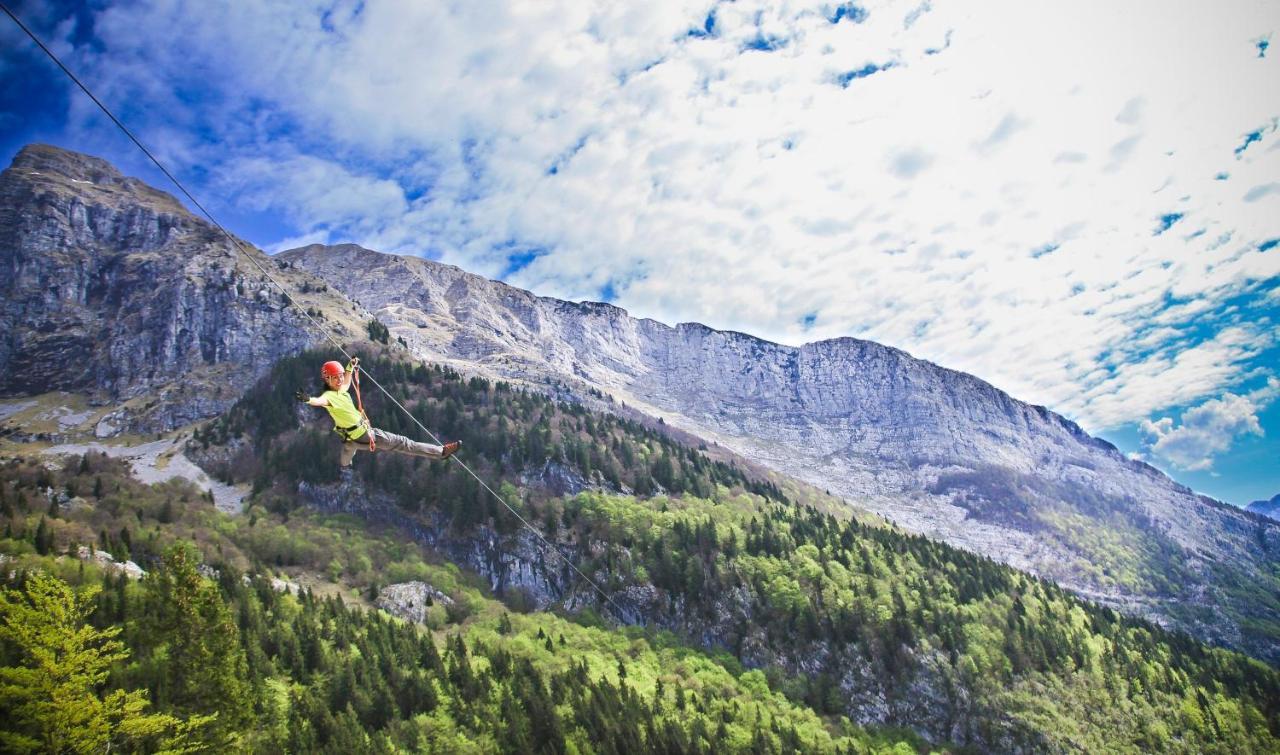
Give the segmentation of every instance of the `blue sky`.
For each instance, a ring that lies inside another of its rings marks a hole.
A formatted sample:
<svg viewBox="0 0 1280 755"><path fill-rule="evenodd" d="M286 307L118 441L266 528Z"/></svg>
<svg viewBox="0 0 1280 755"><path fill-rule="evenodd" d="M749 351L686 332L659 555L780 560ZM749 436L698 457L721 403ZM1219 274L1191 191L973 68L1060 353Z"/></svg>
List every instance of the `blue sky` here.
<svg viewBox="0 0 1280 755"><path fill-rule="evenodd" d="M223 6L194 2L75 3L24 0L11 4L229 228L272 252L311 242L346 242L438 259L553 297L606 300L664 322L696 321L792 344L849 335L875 340L986 379L1020 399L1048 406L1205 493L1238 504L1280 493L1280 86L1275 41L1280 5L1265 0L1231 5L1087 2L1074 4L883 2L424 3L267 0ZM0 30L0 158L6 161L26 142L43 141L103 157L162 188L154 168L3 19Z"/></svg>

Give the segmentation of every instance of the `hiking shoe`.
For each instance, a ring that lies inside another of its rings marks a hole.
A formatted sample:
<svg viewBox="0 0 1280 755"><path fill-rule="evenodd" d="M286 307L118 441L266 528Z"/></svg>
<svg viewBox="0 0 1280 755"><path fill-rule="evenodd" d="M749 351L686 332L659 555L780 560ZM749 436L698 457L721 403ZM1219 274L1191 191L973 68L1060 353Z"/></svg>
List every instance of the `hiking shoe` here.
<svg viewBox="0 0 1280 755"><path fill-rule="evenodd" d="M446 459L458 451L462 444L461 439L444 444L442 447L442 459Z"/></svg>

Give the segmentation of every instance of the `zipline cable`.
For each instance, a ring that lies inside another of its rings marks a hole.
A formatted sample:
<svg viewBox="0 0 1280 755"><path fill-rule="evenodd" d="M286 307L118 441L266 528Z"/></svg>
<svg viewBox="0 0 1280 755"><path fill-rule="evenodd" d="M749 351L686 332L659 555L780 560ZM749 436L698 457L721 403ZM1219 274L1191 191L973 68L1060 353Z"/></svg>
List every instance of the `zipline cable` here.
<svg viewBox="0 0 1280 755"><path fill-rule="evenodd" d="M316 330L350 361L352 357L338 340L293 298L288 291L244 246L239 240L217 221L214 217L152 153L37 36L4 2L0 0L0 7L14 22L98 107L156 166L179 190L232 244L252 265L278 288L291 306L300 311ZM579 569L572 561L549 541L463 461L455 454L448 458L458 464L513 515L540 541L560 558L579 576L588 583L611 605L618 611L618 620L623 621L625 612L604 589ZM436 444L441 445L440 440L379 383L368 371L358 367L383 394L404 413Z"/></svg>

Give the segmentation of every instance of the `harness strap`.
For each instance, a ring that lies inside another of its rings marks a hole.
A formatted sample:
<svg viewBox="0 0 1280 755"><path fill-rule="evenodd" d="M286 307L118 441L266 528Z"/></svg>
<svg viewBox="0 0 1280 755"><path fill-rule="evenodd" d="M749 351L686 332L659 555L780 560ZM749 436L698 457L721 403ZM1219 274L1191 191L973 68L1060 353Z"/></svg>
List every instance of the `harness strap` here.
<svg viewBox="0 0 1280 755"><path fill-rule="evenodd" d="M370 452L376 452L376 444L372 427L364 410L360 391L359 378L360 371L357 364L352 366L353 380L357 402L357 408L363 420L366 430Z"/></svg>
<svg viewBox="0 0 1280 755"><path fill-rule="evenodd" d="M334 426L334 430L344 441L351 442L355 440L355 431L363 428L366 432L370 429L367 423L362 420L361 421L348 427Z"/></svg>

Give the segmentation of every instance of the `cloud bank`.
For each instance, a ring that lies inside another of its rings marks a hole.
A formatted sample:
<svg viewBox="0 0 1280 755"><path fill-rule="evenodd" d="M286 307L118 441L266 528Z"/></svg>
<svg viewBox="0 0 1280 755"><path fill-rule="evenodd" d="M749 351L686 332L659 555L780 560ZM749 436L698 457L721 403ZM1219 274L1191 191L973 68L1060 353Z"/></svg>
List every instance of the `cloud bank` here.
<svg viewBox="0 0 1280 755"><path fill-rule="evenodd" d="M610 298L633 313L673 323L694 320L790 343L850 335L876 340L981 377L1021 398L1065 412L1095 432L1255 384L1274 368L1275 283L1279 275L1280 67L1263 45L1280 21L1272 2L1240 2L1228 13L1207 5L1124 4L712 2L263 2L229 5L156 0L107 7L92 13L92 34L50 21L60 52L174 165L202 165L202 188L243 210L279 216L291 231L256 242L275 249L310 241L354 241L380 250L429 256L545 294L572 299ZM1152 423L1153 443L1191 464L1199 463L1184 414L1182 425ZM92 107L72 97L68 117L82 144L105 140Z"/></svg>

